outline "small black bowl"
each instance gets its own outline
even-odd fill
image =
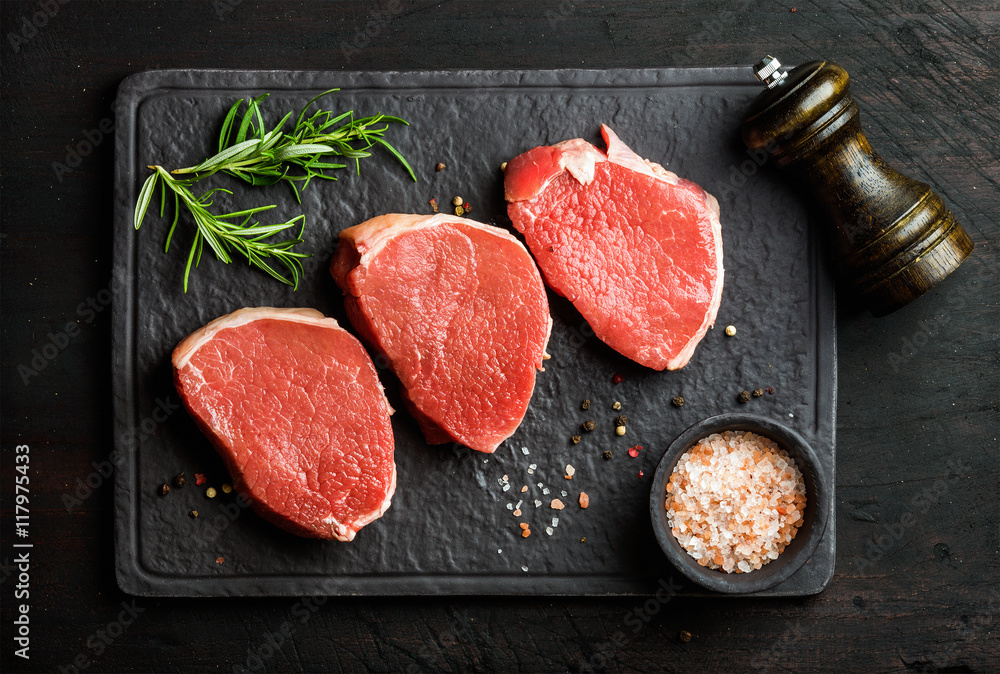
[[[814,552],[827,526],[830,508],[826,492],[830,487],[814,451],[800,435],[786,426],[767,418],[748,414],[728,413],[702,420],[686,430],[671,443],[658,465],[653,479],[650,503],[652,525],[659,544],[673,565],[692,581],[704,587],[718,592],[744,594],[762,591],[783,582],[803,566]],[[709,435],[725,431],[748,431],[770,438],[794,459],[804,478],[807,498],[803,524],[793,540],[775,560],[747,573],[730,573],[701,566],[683,548],[670,530],[665,505],[667,483],[679,458],[699,441]]]

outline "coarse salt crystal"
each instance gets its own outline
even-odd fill
[[[552,535],[554,531],[552,527],[546,527],[545,531],[547,535],[551,536]]]
[[[526,566],[522,566],[521,569],[523,572],[527,572],[528,571],[528,567]]]
[[[510,489],[510,485],[508,484],[504,484],[502,490],[503,491],[505,492],[509,490]]]
[[[562,497],[566,497],[568,496],[568,492],[564,490],[563,489],[560,493],[560,494]]]
[[[540,500],[534,500],[534,506],[537,508],[542,506],[542,501]]]
[[[793,459],[771,439],[748,432],[726,432],[709,436],[681,456],[671,476],[671,489],[665,494],[669,523],[675,536],[688,553],[703,566],[728,572],[748,573],[777,558],[797,532],[797,523],[806,504],[804,480]]]
[[[521,450],[524,455],[529,455],[529,451],[527,447],[522,447]]]
[[[551,521],[553,527],[557,527],[559,522],[559,518],[557,517],[553,517]]]
[[[542,489],[542,493],[545,495],[547,495],[550,493],[550,489],[546,487]]]
[[[576,470],[572,465],[568,464],[567,463],[565,470],[565,474],[571,477],[575,474],[575,470]]]
[[[508,503],[507,502],[506,507],[509,510],[513,510],[514,508],[513,504],[512,503]]]
[[[529,464],[529,469],[534,470],[537,468],[537,464],[531,463],[533,464]]]

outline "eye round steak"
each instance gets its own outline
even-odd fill
[[[721,298],[724,271],[718,201],[698,186],[633,153],[606,125],[602,125],[607,154],[580,138],[535,148],[511,160],[505,170],[505,194],[510,218],[518,231],[522,232],[549,286],[574,304],[601,340],[628,358],[656,370],[683,368],[715,319]]]
[[[396,482],[393,435],[390,423],[391,408],[380,385],[374,365],[362,345],[333,319],[309,308],[245,308],[217,319],[185,338],[172,353],[175,384],[188,411],[225,461],[239,491],[262,517],[282,528],[301,536],[348,541],[365,525],[380,517],[389,506]]]
[[[344,292],[348,316],[359,333],[383,356],[403,385],[404,400],[430,444],[456,442],[482,452],[492,452],[517,429],[525,413],[534,387],[536,369],[541,371],[551,324],[543,281],[527,249],[507,231],[467,219],[441,214],[431,216],[386,214],[342,231],[331,267],[331,274]]]

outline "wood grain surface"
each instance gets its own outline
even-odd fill
[[[175,672],[188,671],[823,671],[988,672],[1000,670],[1000,344],[1000,284],[997,277],[1000,217],[1000,12],[994,0],[926,0],[598,2],[254,2],[88,2],[84,0],[0,1],[0,109],[2,113],[0,280],[2,287],[2,529],[0,529],[3,671]],[[118,591],[113,572],[110,481],[101,476],[111,447],[109,309],[112,144],[107,133],[116,87],[124,76],[146,69],[201,67],[323,69],[541,68],[748,65],[767,52],[790,64],[825,57],[847,68],[870,142],[890,164],[937,189],[971,236],[977,250],[950,279],[906,308],[880,320],[841,304],[839,331],[837,573],[825,593],[802,600],[489,598],[403,599],[134,600]],[[15,446],[31,447],[30,661],[14,655],[18,573],[14,548]],[[49,342],[58,353],[24,374]],[[87,139],[95,148],[77,159],[66,154]]]

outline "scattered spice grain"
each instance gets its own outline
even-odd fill
[[[739,393],[737,398],[738,402],[742,403],[746,403],[751,399],[751,395],[749,391],[744,390]]]
[[[616,373],[613,377],[612,382],[613,380],[613,384],[618,384],[624,381],[625,380],[624,376],[619,373]]]
[[[642,449],[642,445],[637,445],[632,447],[627,451],[632,458],[636,458]]]
[[[435,166],[435,172],[439,172],[445,169],[446,165],[442,162],[438,162]]]
[[[436,198],[432,198],[427,202],[429,203],[431,207],[433,212],[435,213],[439,212],[438,206],[438,202]]]
[[[753,397],[757,398],[762,396],[764,394],[764,390],[760,388],[756,388],[752,393]]]
[[[206,482],[206,478],[204,474],[199,473],[195,473],[195,485],[200,486]]]
[[[507,162],[503,162],[502,164],[501,162],[500,169],[501,171],[505,171],[507,167]]]
[[[581,409],[584,410],[589,410],[590,408],[591,403],[589,399],[585,399],[581,404]]]
[[[620,436],[624,436],[626,432],[626,427],[624,426],[616,426],[615,433],[616,431],[616,435]]]
[[[454,212],[456,216],[462,216],[465,214],[465,210],[463,206],[460,205],[455,207]]]
[[[196,518],[200,515],[199,514],[197,510],[193,510],[189,512],[189,514],[192,518]]]
[[[613,455],[611,451],[606,449],[603,453],[603,458],[606,460],[611,460]]]
[[[175,486],[179,488],[185,486],[186,482],[186,477],[184,471],[176,476],[173,481]]]
[[[582,439],[580,435],[574,435],[576,436],[572,436],[571,440],[573,444],[578,444],[581,440]]]
[[[725,334],[730,337],[735,336],[737,331],[736,327],[734,325],[730,325],[725,328]]]
[[[627,422],[627,417],[624,415],[618,415],[620,416],[616,417],[615,424],[618,426],[625,426]]]
[[[583,429],[588,432],[591,432],[595,430],[597,426],[595,420],[587,420],[582,426]]]
[[[679,637],[682,642],[687,643],[691,641],[692,637],[691,633],[685,630],[680,632]]]
[[[461,196],[455,196],[452,201],[452,205],[455,206],[460,206],[463,204],[464,200]]]
[[[671,401],[672,405],[676,407],[680,407],[684,405],[684,398],[681,396],[675,396]]]
[[[209,487],[206,491],[205,493],[206,497],[211,499],[216,497],[217,493],[216,489],[213,487]]]
[[[224,557],[220,556],[216,558],[215,562],[220,565],[224,563],[225,561]]]
[[[642,479],[644,477],[644,473],[641,469],[639,472],[638,470],[638,479]]]
[[[768,386],[767,393],[773,395],[775,392],[775,390],[773,386],[769,387]]]
[[[224,483],[221,488],[223,492],[223,493],[227,494],[231,493],[233,490],[233,486],[227,483]]]
[[[616,411],[620,410],[622,406],[620,401],[615,401],[613,405],[612,404],[612,409]]]
[[[161,496],[166,496],[170,491],[170,487],[168,484],[164,483],[165,484],[162,484],[158,491]]]

